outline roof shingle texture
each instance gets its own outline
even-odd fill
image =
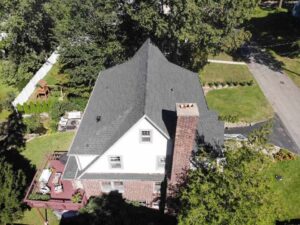
[[[199,75],[169,62],[157,47],[150,43],[149,38],[130,60],[122,64],[115,66],[100,73],[89,101],[80,126],[70,150],[69,154],[78,154],[101,155],[107,150],[131,127],[144,115],[148,116],[166,135],[172,138],[174,135],[176,118],[175,107],[175,103],[179,103],[192,102],[197,103],[200,113],[199,134],[204,136],[205,141],[212,144],[216,143],[223,144],[223,135],[224,127],[223,123],[218,121],[216,113],[208,110],[203,91],[200,85],[198,76]],[[101,116],[101,120],[97,123],[97,116]]]

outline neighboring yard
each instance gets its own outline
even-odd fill
[[[271,55],[269,63],[281,65],[282,70],[293,80],[298,87],[300,87],[300,26],[299,21],[292,17],[290,12],[285,9],[280,10],[272,9],[267,9],[257,8],[252,18],[247,25],[247,29],[250,30],[253,36],[252,39],[259,46],[263,46],[260,48],[265,49]]]
[[[281,221],[295,219],[300,219],[300,158],[299,156],[296,160],[290,161],[275,162],[273,165],[268,172],[267,170],[267,174],[274,178],[271,184],[272,188],[271,189],[273,193],[278,195],[280,208],[280,213],[279,217]],[[279,175],[283,177],[283,180],[279,181],[275,180],[275,175]]]
[[[60,133],[57,133],[49,134],[33,139],[33,140],[26,143],[26,148],[22,153],[26,158],[30,160],[33,165],[37,166],[37,168],[43,164],[45,160],[45,156],[50,153],[57,150],[58,151],[63,151],[63,150],[67,151],[69,148],[72,140],[74,136],[74,132],[64,132]]]
[[[206,96],[209,108],[215,110],[222,116],[232,115],[237,116],[239,121],[246,122],[251,122],[260,121],[269,118],[273,117],[273,112],[271,107],[257,84],[253,86],[231,88],[216,90],[209,91]]]
[[[202,81],[206,83],[210,82],[221,81],[219,82],[234,81],[241,82],[246,81],[255,80],[254,79],[247,66],[245,65],[236,65],[224,64],[214,63],[210,63],[206,65],[202,71],[200,71],[200,77]]]
[[[70,145],[75,134],[74,132],[65,132],[63,133],[56,133],[42,136],[32,140],[26,143],[26,148],[22,153],[26,158],[30,160],[32,164],[39,168],[45,161],[46,155],[56,150],[60,151],[69,149]],[[34,225],[38,225],[42,224],[42,221],[35,209],[25,211],[23,219],[19,221],[16,221],[17,223]],[[47,210],[48,214],[49,224],[54,225],[58,225],[59,221],[58,220],[51,210]],[[42,208],[41,211],[44,215],[44,211]]]
[[[16,94],[17,92],[18,91],[14,88],[5,84],[2,80],[2,78],[4,75],[2,72],[2,65],[3,61],[1,59],[0,61],[0,104],[6,101],[8,97],[9,94],[12,93]],[[0,108],[0,122],[6,119],[9,114],[9,112],[5,109],[1,110]]]

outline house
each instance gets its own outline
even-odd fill
[[[56,199],[46,202],[26,200],[31,207],[48,207],[58,209],[72,209],[82,207],[82,205],[72,205],[69,199],[76,192],[81,191],[84,202],[92,196],[96,196],[116,190],[121,193],[126,199],[144,204],[150,207],[157,207],[160,194],[166,190],[162,184],[166,180],[172,184],[176,184],[179,175],[190,166],[190,156],[197,147],[196,143],[215,147],[223,145],[224,137],[224,123],[218,120],[218,114],[208,109],[202,88],[200,84],[198,74],[187,70],[169,62],[156,46],[154,46],[148,39],[130,60],[122,64],[115,66],[100,73],[95,85],[72,144],[68,153],[62,176],[62,191],[58,194],[50,192]],[[53,159],[48,167],[59,172],[62,164]],[[63,187],[72,183],[72,192]],[[34,186],[38,183],[38,179],[29,190],[38,190]],[[56,175],[51,175],[50,181],[54,179]],[[61,196],[66,196],[64,200]],[[31,195],[28,191],[27,196]]]
[[[63,175],[63,179],[72,181],[75,187],[85,190],[88,197],[100,195],[117,189],[127,199],[144,203],[151,206],[155,205],[155,200],[161,187],[162,181],[167,177],[172,181],[176,182],[176,176],[183,168],[189,166],[189,159],[191,152],[195,147],[195,137],[204,144],[223,146],[224,132],[224,123],[218,120],[218,114],[208,109],[204,95],[199,80],[198,74],[187,70],[169,62],[156,46],[148,39],[129,61],[101,72],[93,90],[80,125],[68,154],[68,159]]]

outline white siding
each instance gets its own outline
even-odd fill
[[[96,156],[89,156],[81,155],[77,155],[76,158],[77,163],[80,170],[84,169],[87,165],[91,163],[92,161]]]
[[[157,169],[157,156],[165,156],[171,152],[171,147],[170,142],[167,137],[160,132],[145,116],[132,127],[108,150],[85,172],[90,173],[156,173],[165,173],[164,169]],[[111,169],[109,162],[109,156],[121,156],[122,160],[122,169]],[[140,143],[140,130],[152,130],[152,143]]]

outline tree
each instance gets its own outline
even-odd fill
[[[83,3],[78,0],[56,0],[47,6],[55,22],[55,33],[61,45],[61,61],[64,65],[62,69],[70,73],[70,87],[74,88],[73,93],[78,93],[78,89],[87,88],[83,91],[88,93],[94,83],[99,71],[103,69],[119,63],[131,57],[146,39],[150,37],[155,44],[164,52],[171,61],[188,68],[197,70],[206,63],[208,54],[215,54],[221,51],[230,51],[237,48],[250,37],[250,33],[243,29],[243,22],[248,19],[256,5],[257,0],[209,0],[205,1],[181,0],[168,1],[158,0],[135,1],[101,0],[94,1],[88,0]],[[168,13],[163,9],[169,8]]]
[[[3,29],[8,33],[8,37],[5,40],[5,49],[8,53],[8,57],[10,62],[5,64],[4,73],[5,71],[5,80],[11,84],[15,84],[21,81],[30,79],[44,61],[47,55],[53,48],[56,44],[56,41],[52,31],[54,26],[53,21],[45,9],[45,4],[50,0],[18,0],[13,2],[6,0],[0,3],[0,15],[3,14],[5,19],[3,25]]]
[[[0,191],[1,189],[0,196],[0,224],[4,225],[12,222],[21,217],[22,213],[21,203],[22,199],[22,191],[24,191],[25,180],[24,173],[19,170],[15,172],[10,164],[8,164],[1,156],[0,161]]]
[[[247,147],[243,147],[239,149],[225,151],[225,162],[220,166],[214,161],[210,161],[208,155],[204,155],[205,151],[201,151],[201,153],[196,159],[195,163],[196,169],[190,171],[188,177],[186,187],[182,187],[180,192],[181,208],[178,218],[179,224],[189,225],[206,224],[265,224],[265,222],[274,222],[274,217],[277,208],[276,195],[270,192],[269,186],[271,178],[264,175],[264,171],[270,166],[271,159],[261,153]]]

